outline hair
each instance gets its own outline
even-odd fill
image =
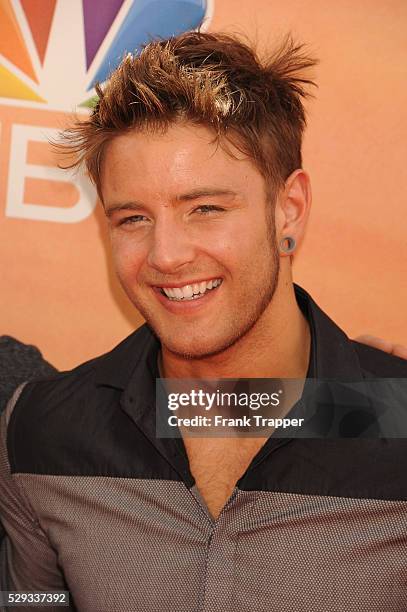
[[[77,167],[84,162],[102,200],[100,184],[103,154],[106,144],[116,136],[131,130],[165,130],[173,123],[182,120],[211,128],[215,137],[230,152],[229,142],[250,158],[264,177],[271,193],[284,184],[287,177],[302,164],[301,149],[302,137],[306,122],[303,99],[310,95],[307,87],[315,84],[306,74],[318,62],[306,53],[303,45],[295,43],[290,36],[270,55],[262,61],[254,49],[236,37],[219,33],[189,32],[166,40],[149,42],[138,55],[127,54],[104,86],[96,85],[98,100],[89,118],[85,121],[79,120],[63,133],[62,151],[74,156],[75,161],[65,168]]]

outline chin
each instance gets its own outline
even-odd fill
[[[202,339],[199,341],[196,339],[191,337],[183,339],[179,337],[172,337],[165,333],[163,334],[157,334],[162,344],[168,351],[185,359],[200,359],[215,353],[219,351],[220,348],[219,343],[215,342],[209,338]]]
[[[156,335],[158,336],[163,346],[170,352],[184,359],[193,360],[203,359],[215,356],[223,352],[237,342],[243,334],[234,334],[229,336],[217,337],[211,337],[207,335],[198,337],[189,337],[186,339],[182,339],[178,336],[173,338],[167,334],[160,334],[155,330]]]

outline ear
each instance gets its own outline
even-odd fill
[[[287,178],[284,188],[281,190],[276,203],[276,232],[278,247],[285,238],[294,238],[296,244],[298,244],[304,235],[306,224],[310,210],[312,199],[310,179],[307,173],[301,169],[297,169]],[[280,249],[281,256],[286,254]]]

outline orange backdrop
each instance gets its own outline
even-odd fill
[[[394,341],[407,343],[407,177],[406,173],[407,107],[407,38],[405,34],[407,7],[405,0],[343,0],[328,3],[323,0],[253,1],[213,0],[207,10],[208,29],[244,33],[264,47],[291,30],[296,38],[306,43],[321,60],[316,75],[319,86],[316,99],[308,104],[309,125],[304,146],[304,166],[312,177],[314,201],[308,233],[295,261],[295,278],[351,336],[367,331]],[[72,177],[59,171],[46,140],[67,123],[69,113],[88,97],[84,75],[79,70],[84,55],[82,6],[79,0],[43,0],[39,2],[0,0],[0,255],[1,259],[0,332],[39,346],[47,358],[59,368],[67,368],[107,350],[142,322],[116,282],[109,258],[109,247],[103,218],[94,192],[83,177]],[[97,62],[131,6],[131,0],[124,0],[94,62]]]

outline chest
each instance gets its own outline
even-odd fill
[[[265,442],[267,438],[257,438],[253,439],[243,438],[209,438],[205,439],[195,438],[184,438],[184,443],[189,460],[190,470],[195,480],[198,489],[207,506],[209,511],[213,518],[217,518],[232,493],[237,482],[245,472],[254,457]]]

